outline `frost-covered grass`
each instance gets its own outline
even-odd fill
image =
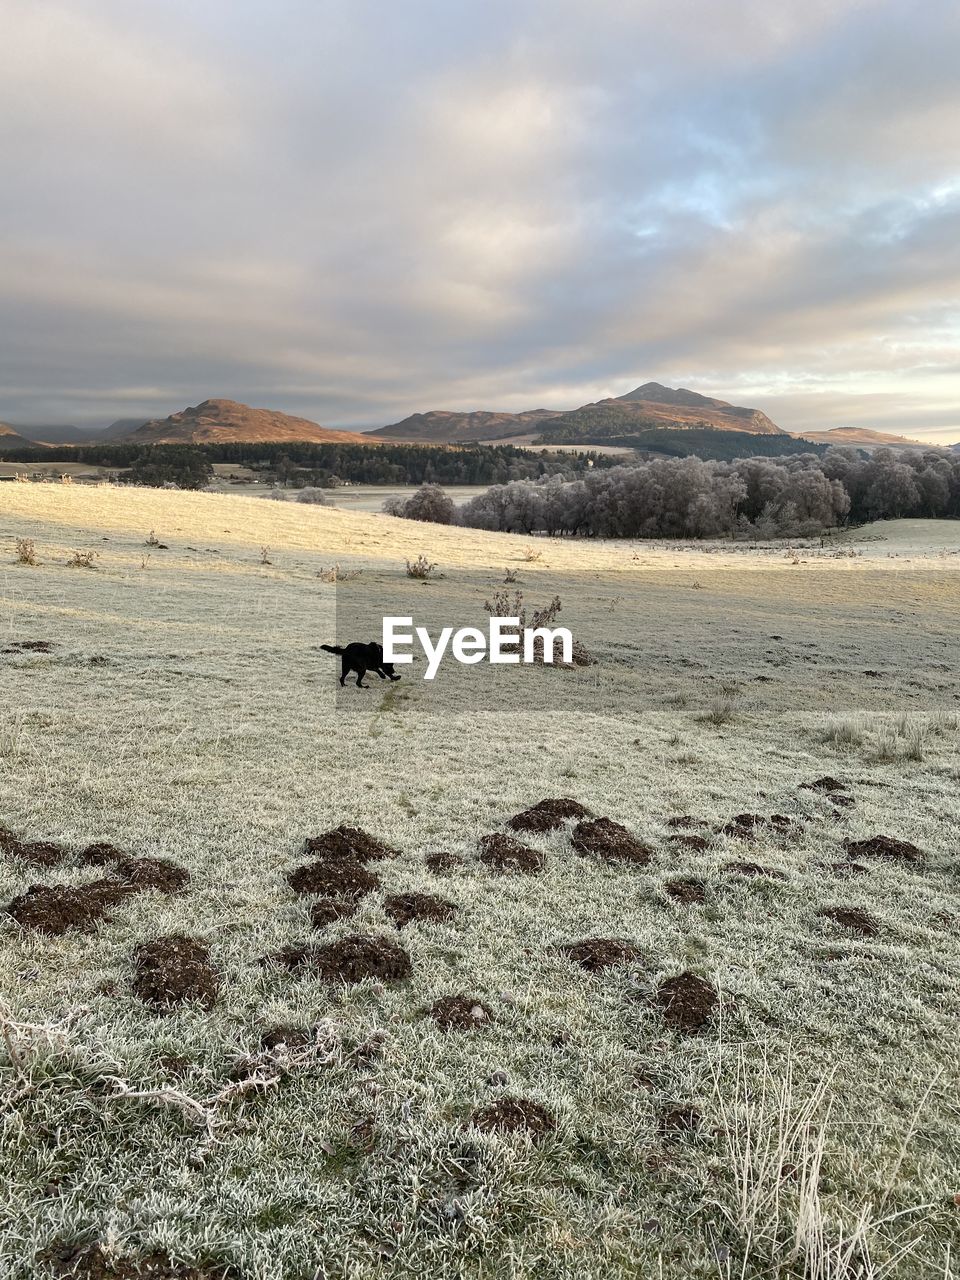
[[[960,951],[956,886],[960,807],[955,564],[910,539],[910,558],[789,560],[784,550],[538,542],[544,559],[527,563],[528,540],[235,497],[11,485],[0,490],[0,645],[44,638],[52,652],[0,654],[0,826],[79,849],[95,839],[184,863],[194,878],[185,896],[138,895],[96,932],[48,940],[2,925],[0,964],[7,1046],[0,1046],[0,1273],[23,1280],[48,1274],[34,1259],[55,1239],[99,1239],[121,1258],[164,1249],[181,1262],[231,1261],[248,1280],[366,1277],[570,1278],[938,1276],[956,1275]],[[508,566],[534,606],[561,595],[564,620],[600,663],[575,672],[444,667],[436,680],[339,692],[321,642],[373,636],[382,613],[412,612],[430,626],[477,624]],[[307,904],[284,883],[305,838],[343,822],[361,826],[401,851],[375,868],[384,884],[323,938],[363,930],[397,937],[414,961],[408,983],[339,988],[257,962],[266,952],[311,938]],[[528,839],[548,857],[543,875],[499,877],[475,860],[477,838],[549,795],[572,797],[627,826],[657,851],[646,868],[599,866],[576,855],[565,832]],[[174,930],[205,938],[224,981],[216,1008],[152,1015],[128,990],[135,943]],[[721,1017],[705,1035],[680,1039],[648,1002],[659,980],[687,968],[708,977],[721,992]],[[318,1043],[259,1089],[236,1089],[236,1066],[276,1023],[319,1024]],[[691,814],[717,827],[741,811],[791,816],[794,837],[720,838],[700,853],[670,842],[669,816]],[[507,1092],[540,1101],[557,1117],[557,1133],[539,1141],[477,1133],[469,1112]],[[884,863],[845,880],[823,865],[843,861],[843,841],[883,833],[913,841],[929,854],[922,870]],[[638,942],[644,959],[629,968],[587,976],[553,946],[595,934]],[[381,906],[385,892],[434,892],[460,905],[450,923],[392,927]],[[471,1033],[441,1033],[423,1011],[440,994],[477,995],[494,1017]],[[102,873],[69,866],[45,870],[0,862],[4,902],[32,883],[81,882]],[[857,937],[816,915],[834,904],[863,907],[881,923],[877,937]],[[687,874],[708,882],[704,905],[676,906],[662,886]],[[844,781],[857,804],[843,809],[800,785],[828,773]],[[728,860],[754,861],[785,873],[784,881],[724,874]],[[664,1134],[663,1115],[688,1106],[703,1117],[698,1130]],[[463,868],[433,875],[423,855],[443,848],[465,856]],[[423,553],[445,576],[424,584],[407,578],[405,562]],[[38,565],[15,564],[17,537],[35,541]],[[67,566],[76,549],[99,552],[90,572]],[[360,575],[334,584],[317,575],[335,563]]]

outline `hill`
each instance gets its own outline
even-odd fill
[[[263,442],[304,441],[319,443],[371,443],[359,433],[327,429],[309,420],[266,409],[258,409],[227,399],[209,399],[196,406],[186,408],[165,418],[149,421],[121,439],[136,443],[211,444],[233,442]]]
[[[873,448],[886,447],[931,449],[930,444],[893,434],[866,428],[838,427],[822,431],[793,433],[794,438],[829,445]]]
[[[0,422],[0,451],[9,451],[24,448],[31,448],[35,442],[28,439],[21,435],[10,425]]]
[[[34,425],[10,424],[16,432],[32,443],[49,444],[83,444],[91,442],[98,437],[96,431],[84,430],[73,425],[63,424],[46,424]]]
[[[445,443],[461,443],[485,440],[497,440],[538,430],[541,422],[556,415],[556,411],[536,409],[514,414],[494,411],[476,411],[468,412],[436,410],[413,414],[400,421],[366,433],[370,437],[386,438],[414,442]]]

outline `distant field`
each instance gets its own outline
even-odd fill
[[[57,937],[38,932],[22,906],[1,925],[0,1274],[19,1280],[51,1276],[44,1251],[98,1238],[129,1259],[160,1249],[195,1268],[181,1280],[209,1280],[227,1263],[245,1280],[754,1278],[955,1277],[958,1252],[960,1008],[959,522],[887,522],[818,543],[747,546],[533,539],[405,522],[375,514],[384,490],[336,490],[341,511],[228,496],[118,488],[0,485],[0,826],[8,829],[0,895],[7,904],[37,885],[112,894],[105,916]],[[579,670],[445,666],[431,685],[413,667],[398,684],[338,690],[335,661],[318,644],[375,635],[384,613],[411,614],[422,625],[486,625],[485,599],[519,589],[528,608],[561,596],[561,616],[597,661]],[[644,848],[623,862],[575,849],[569,821],[551,832],[515,833],[540,869],[505,872],[479,858],[480,840],[544,797],[566,798],[624,825]],[[352,874],[349,903],[321,909],[286,878],[313,861],[303,842],[341,824],[362,828],[396,852]],[[195,966],[200,1001],[155,1011],[136,947],[178,933],[208,947],[210,972]],[[333,943],[354,934],[379,939],[381,972],[354,984],[284,949]],[[143,889],[157,867],[82,864],[81,850],[104,840],[135,857],[166,859],[189,872],[188,884]],[[444,1029],[436,1002],[455,995],[468,1029]],[[416,582],[404,568],[422,552],[442,576]],[[60,844],[64,857],[19,850],[13,838]],[[17,538],[32,541],[36,565],[14,563]],[[92,569],[68,565],[76,552],[95,552]],[[336,883],[345,864],[318,858]]]

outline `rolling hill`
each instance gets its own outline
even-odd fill
[[[369,437],[424,443],[463,443],[469,441],[496,440],[537,431],[544,420],[556,416],[556,411],[536,409],[514,414],[494,411],[476,411],[468,412],[436,410],[413,414],[399,422],[368,432]]]
[[[262,443],[267,442],[302,441],[327,444],[336,443],[371,443],[359,433],[324,428],[309,420],[275,411],[254,408],[227,399],[209,399],[163,418],[149,421],[129,433],[113,437],[118,440],[148,444],[218,444],[236,442]]]
[[[870,448],[888,447],[929,449],[933,445],[902,436],[866,428],[848,427],[839,427],[822,431],[794,433],[794,438],[828,445]]]
[[[0,422],[0,451],[10,451],[23,448],[30,448],[35,443],[21,435],[11,426]]]

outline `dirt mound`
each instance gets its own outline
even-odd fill
[[[834,862],[832,863],[818,863],[818,867],[839,878],[850,878],[869,874],[869,868],[861,864],[853,862]]]
[[[0,651],[5,654],[14,654],[34,652],[39,653],[51,653],[53,647],[52,642],[41,640],[14,642],[7,647]]]
[[[262,1049],[271,1052],[284,1048],[291,1050],[304,1049],[314,1044],[314,1034],[312,1029],[287,1025],[277,1025],[265,1030],[260,1037],[260,1045]]]
[[[544,833],[562,827],[565,822],[572,819],[583,819],[591,817],[591,811],[577,801],[566,798],[552,798],[540,801],[535,805],[511,818],[507,824],[512,830],[533,833]]]
[[[600,818],[592,821],[581,821],[574,830],[572,840],[574,848],[580,853],[610,862],[626,862],[640,866],[647,865],[653,856],[652,849],[638,840],[623,826],[607,818]]]
[[[710,825],[703,819],[689,815],[674,815],[667,819],[666,826],[673,829],[687,830]]]
[[[492,1013],[489,1007],[477,997],[461,994],[442,997],[436,1000],[430,1008],[429,1015],[442,1030],[471,1030],[488,1024],[492,1019]]]
[[[132,887],[110,880],[99,880],[83,886],[61,886],[33,885],[9,903],[6,910],[22,927],[32,929],[50,936],[60,936],[71,930],[93,931],[108,915],[111,908],[136,891]]]
[[[782,880],[787,880],[787,875],[778,869],[767,867],[751,862],[733,861],[724,865],[723,870],[728,873],[750,878],[764,878]]]
[[[654,997],[655,1002],[662,1010],[664,1019],[668,1026],[683,1034],[693,1034],[702,1030],[708,1023],[718,1002],[718,996],[713,984],[690,972],[685,972],[661,982]]]
[[[386,936],[358,935],[348,936],[337,941],[315,947],[309,959],[311,965],[326,981],[359,982],[369,978],[384,981],[398,981],[408,978],[412,972],[412,963],[409,955],[401,946]]]
[[[705,901],[706,897],[706,882],[700,878],[691,877],[673,879],[664,883],[664,891],[676,901],[683,905],[688,905]]]
[[[866,937],[876,936],[880,931],[879,921],[870,913],[862,908],[845,906],[827,906],[819,910],[817,914],[847,929]]]
[[[356,913],[358,905],[358,899],[326,897],[317,899],[312,905],[310,911],[310,919],[314,929],[322,929],[339,920],[350,917]]]
[[[59,864],[68,856],[66,850],[58,844],[45,841],[23,841],[7,828],[0,826],[0,852],[7,856],[37,867],[49,867]]]
[[[224,1264],[206,1265],[202,1267],[185,1264],[174,1263],[166,1253],[156,1252],[137,1258],[121,1258],[107,1253],[99,1243],[82,1245],[58,1243],[45,1250],[40,1257],[50,1268],[57,1280],[240,1280],[239,1272]]]
[[[540,1104],[532,1100],[507,1096],[479,1108],[473,1112],[469,1122],[480,1131],[510,1133],[527,1132],[534,1136],[541,1136],[556,1130],[556,1121],[550,1112]]]
[[[152,889],[169,894],[175,893],[183,889],[190,882],[190,874],[186,869],[170,859],[142,857],[140,858],[123,858],[115,865],[115,874],[123,881],[137,889],[144,890]]]
[[[359,828],[341,825],[317,837],[307,838],[303,851],[305,855],[315,855],[321,859],[345,859],[361,863],[398,856],[397,851]]]
[[[384,911],[397,927],[400,928],[412,921],[445,922],[458,910],[457,905],[437,896],[421,893],[405,893],[386,897],[384,901]]]
[[[459,856],[447,851],[439,851],[426,855],[424,862],[426,867],[430,872],[441,874],[463,866],[463,859]]]
[[[762,832],[771,830],[783,834],[790,831],[794,826],[793,820],[786,815],[776,814],[767,817],[759,814],[741,813],[720,828],[720,833],[736,839],[753,840]]]
[[[705,852],[710,846],[711,842],[709,838],[699,834],[679,833],[669,837],[671,844],[677,847],[686,849],[692,852]]]
[[[535,873],[543,870],[545,863],[544,854],[500,833],[495,833],[481,838],[479,860],[486,865],[503,872],[514,872]]]
[[[887,835],[878,835],[868,839],[846,842],[845,849],[849,859],[873,858],[889,861],[897,861],[909,864],[922,864],[925,860],[925,854],[913,844]]]
[[[577,942],[560,946],[558,950],[588,972],[596,972],[612,966],[628,964],[641,958],[642,953],[640,948],[634,944],[622,939],[612,938],[588,938]]]
[[[661,1113],[658,1122],[658,1128],[666,1141],[676,1141],[686,1136],[696,1133],[703,1124],[703,1116],[695,1107],[684,1105],[671,1108]]]
[[[134,993],[146,1003],[158,1009],[165,1009],[194,1000],[207,1008],[213,1007],[221,986],[220,977],[210,963],[208,947],[201,942],[180,933],[156,937],[139,945],[134,952],[135,977],[132,984]]]
[[[800,784],[800,789],[806,789],[828,794],[845,792],[847,789],[846,784],[829,775],[826,775],[812,781]]]
[[[110,842],[96,842],[87,846],[79,856],[78,860],[82,865],[95,866],[104,866],[124,860],[127,856],[124,852]]]
[[[358,862],[347,858],[336,858],[328,861],[321,860],[301,866],[287,875],[288,884],[299,894],[306,895],[315,894],[330,898],[344,898],[358,900],[379,886],[380,880],[377,875],[369,871]]]

